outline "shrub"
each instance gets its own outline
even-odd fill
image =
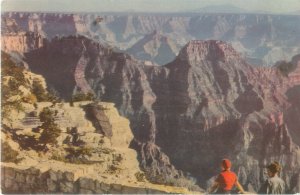
[[[16,80],[12,79],[10,79],[7,84],[8,85],[3,85],[2,83],[2,90],[1,97],[2,95],[1,101],[2,109],[1,111],[3,119],[8,117],[11,110],[24,111],[24,109],[22,105],[22,102],[20,98],[16,98],[11,99],[11,97],[15,96],[17,97],[17,96],[21,97],[22,95],[18,88],[20,86]]]
[[[16,65],[12,60],[11,60],[9,55],[3,52],[1,52],[1,71],[2,77],[7,76],[13,77],[14,79],[18,84],[18,85],[22,85],[22,84],[26,83],[25,78],[23,72],[24,68]]]
[[[123,159],[123,158],[121,154],[113,154],[113,161],[117,162],[115,163],[120,163]]]
[[[54,112],[47,107],[46,107],[40,112],[39,117],[41,122],[46,123],[53,123],[54,121]]]
[[[70,148],[65,148],[68,154],[66,155],[56,152],[53,153],[50,159],[64,162],[68,163],[79,164],[87,164],[102,163],[102,161],[90,161],[85,157],[87,156],[91,156],[92,152],[92,149],[87,147],[80,148],[78,147],[68,147]]]
[[[87,92],[89,93],[84,94],[86,93],[78,93],[73,95],[71,99],[72,102],[85,101],[93,101],[95,98],[93,93],[91,92]]]
[[[45,89],[42,84],[41,81],[37,80],[33,80],[32,87],[32,92],[36,97],[38,102],[48,101],[49,102],[60,102],[60,101],[56,94],[58,93],[52,89],[50,89],[50,92]]]
[[[148,180],[153,183],[158,184],[166,184],[165,176],[162,174],[157,173],[153,168],[149,167],[148,167],[144,169],[145,175],[147,179]]]
[[[46,91],[40,82],[41,81],[35,80],[33,80],[32,87],[32,94],[33,92],[36,96],[39,102],[40,101],[44,101],[45,98],[46,100]]]
[[[195,191],[199,191],[202,189],[196,184],[196,180],[192,178],[179,177],[179,178],[170,177],[166,177],[166,184],[179,187],[184,187],[189,189],[190,190]]]
[[[50,158],[52,160],[60,161],[67,162],[67,161],[64,156],[61,155],[56,152],[55,153],[54,152]]]
[[[70,107],[74,107],[74,103],[72,99],[69,103],[70,105]]]
[[[48,90],[48,94],[50,99],[52,99],[52,102],[56,102],[59,103],[63,101],[59,98],[59,94],[57,90],[56,91],[53,87],[49,87],[47,88]]]
[[[10,58],[10,56],[4,52],[1,52],[2,56],[1,57],[1,87],[2,91],[1,96],[2,112],[1,110],[2,116],[2,118],[6,118],[9,116],[9,112],[12,110],[16,109],[18,111],[23,111],[23,108],[21,104],[21,100],[19,98],[15,98],[11,99],[11,97],[16,96],[17,96],[21,97],[22,95],[21,91],[19,89],[20,86],[26,84],[25,78],[23,72],[24,68],[16,65]],[[2,82],[4,81],[3,77],[6,77],[7,81],[8,82]]]
[[[35,104],[37,101],[37,99],[35,95],[34,94],[30,94],[22,98],[23,102],[25,102],[31,104]]]
[[[19,158],[18,159],[18,155],[19,153],[17,151],[13,150],[7,142],[1,142],[2,147],[1,160],[3,162],[12,162],[17,164],[18,163],[23,159]]]
[[[196,179],[188,176],[178,176],[176,177],[165,174],[158,174],[150,168],[146,168],[145,171],[145,175],[148,180],[153,183],[160,184],[168,185],[172,186],[183,187],[187,188],[190,190],[197,191],[201,191],[201,189],[196,183]]]
[[[92,149],[88,147],[69,147],[64,149],[68,152],[68,156],[67,154],[66,159],[68,159],[69,162],[74,163],[84,163],[88,161],[86,157],[90,157],[92,154]]]
[[[145,180],[145,174],[141,172],[137,172],[136,171],[135,176],[138,182],[139,181],[140,182],[144,182]]]
[[[108,170],[106,170],[110,173],[116,173],[122,170],[121,169],[121,168],[115,165],[110,165],[109,167],[108,165]]]

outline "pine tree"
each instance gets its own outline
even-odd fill
[[[39,141],[44,144],[44,147],[46,144],[50,144],[53,145],[57,143],[57,137],[59,137],[61,130],[55,122],[54,119],[54,113],[48,108],[44,108],[40,114],[39,117],[41,122],[43,122],[44,123],[40,126],[43,130],[42,134],[41,135]]]

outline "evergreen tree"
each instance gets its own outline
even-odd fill
[[[43,130],[43,132],[41,134],[39,141],[44,144],[44,147],[46,144],[50,144],[53,145],[57,143],[57,137],[59,137],[61,130],[55,122],[54,117],[54,112],[52,111],[48,108],[44,108],[40,114],[39,117],[41,122],[43,122],[44,123],[40,126]]]

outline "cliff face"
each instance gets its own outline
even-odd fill
[[[21,54],[32,50],[37,49],[43,46],[43,38],[41,35],[30,32],[18,32],[14,33],[11,33],[2,35],[1,44],[1,50],[6,52],[8,53],[13,52],[17,52]]]
[[[150,88],[145,72],[143,70],[143,62],[135,60],[127,54],[117,53],[112,50],[81,36],[77,37],[73,36],[68,38],[56,39],[46,46],[38,50],[33,51],[26,54],[27,61],[30,65],[31,71],[42,73],[48,83],[54,86],[62,97],[69,99],[74,92],[79,91],[88,91],[83,83],[88,83],[90,88],[94,90],[95,94],[102,100],[113,100],[120,111],[128,116],[133,116],[137,110],[144,111],[146,121],[148,117],[148,112],[155,99],[155,96]],[[139,138],[143,140],[151,140],[148,133],[141,132]],[[83,61],[85,66],[78,67]],[[77,78],[79,73],[81,73],[80,79]],[[44,66],[39,65],[43,62]]]
[[[67,37],[69,38],[56,39],[46,46],[40,49],[26,54],[27,61],[30,65],[30,70],[43,74],[47,82],[56,89],[60,96],[69,99],[73,93],[77,91],[84,92],[81,83],[76,82],[76,67],[78,67],[78,62],[84,60],[86,64],[85,69],[81,69],[82,77],[89,85],[98,99],[105,101],[114,102],[120,113],[131,121],[130,125],[135,138],[135,148],[140,151],[139,158],[143,167],[153,167],[151,171],[156,175],[160,174],[174,176],[182,176],[171,164],[167,156],[161,152],[159,148],[155,144],[156,126],[154,113],[151,107],[156,98],[147,80],[147,76],[143,69],[144,62],[135,60],[127,54],[117,53],[110,49],[83,37]]]
[[[21,66],[16,65],[8,54],[1,52],[2,78],[1,87],[3,92],[1,105],[2,107],[1,152],[1,190],[6,193],[191,193],[185,188],[152,184],[145,178],[145,174],[140,168],[137,152],[128,147],[134,138],[127,119],[120,116],[113,103],[85,101],[67,103],[63,103],[49,94],[44,77],[33,73]],[[75,84],[81,85],[81,82]]]
[[[144,174],[140,169],[136,151],[132,149],[128,148],[133,136],[129,126],[129,121],[119,115],[113,104],[102,102],[97,104],[90,102],[76,102],[72,107],[67,103],[59,103],[54,105],[50,102],[45,102],[41,103],[37,103],[35,107],[29,105],[25,105],[24,113],[18,115],[18,122],[5,122],[1,138],[2,143],[6,143],[18,153],[18,158],[21,159],[18,163],[7,162],[1,163],[3,176],[1,178],[2,190],[7,193],[113,193],[189,193],[188,189],[152,184],[145,179]],[[34,148],[34,141],[39,135],[38,129],[41,123],[38,117],[30,116],[35,111],[37,116],[44,108],[49,108],[56,113],[54,121],[62,131],[57,139],[57,143],[55,147],[49,147],[47,152],[43,153],[37,153]],[[70,154],[68,149],[72,144],[75,149],[76,147],[88,149],[88,153],[82,154],[85,161],[72,163],[68,161]],[[102,115],[97,121],[98,125],[94,125],[88,116],[95,115],[86,107],[99,107],[97,113]],[[106,135],[99,130],[109,127],[111,133],[111,137]]]
[[[241,52],[249,61],[259,65],[272,65],[279,60],[290,60],[290,58],[300,52],[298,45],[300,40],[299,35],[299,16],[295,15],[291,16],[264,15],[246,14],[221,14],[175,15],[142,15],[88,14],[60,14],[50,13],[46,14],[42,13],[3,13],[4,18],[2,27],[11,32],[15,31],[14,26],[16,26],[24,31],[31,31],[42,35],[50,39],[56,36],[64,36],[80,34],[99,41],[106,42],[123,50],[129,49],[141,39],[155,31],[158,31],[182,47],[190,40],[199,39],[204,40],[211,39],[222,40],[231,43],[237,51]],[[96,22],[99,17],[104,19],[100,22]],[[17,25],[12,25],[12,20]]]
[[[192,173],[202,187],[217,171],[221,158],[228,157],[233,160],[234,169],[239,175],[241,182],[248,189],[258,189],[264,177],[263,172],[263,166],[273,160],[277,160],[284,165],[282,176],[287,183],[289,192],[296,192],[299,187],[299,144],[296,121],[299,116],[297,111],[299,95],[298,91],[299,81],[299,62],[295,61],[295,69],[287,77],[282,75],[276,68],[255,68],[246,63],[241,56],[227,43],[220,41],[191,41],[181,50],[174,61],[164,66],[150,66],[141,61],[136,60],[127,54],[117,53],[111,49],[82,37],[70,37],[54,40],[41,49],[27,53],[26,58],[31,70],[45,76],[47,83],[51,84],[59,92],[60,96],[68,99],[74,91],[84,91],[84,86],[76,81],[78,62],[84,59],[85,65],[80,69],[81,77],[100,100],[114,102],[120,113],[129,118],[135,139],[133,145],[139,152],[139,157],[142,167],[157,175],[166,175],[179,176],[183,174],[177,169]]]
[[[40,34],[36,33],[33,31],[28,31],[22,28],[19,23],[17,23],[15,19],[7,17],[3,17],[1,21],[1,37],[2,35],[1,42],[1,50],[8,53],[13,52],[17,52],[21,54],[22,54],[31,50],[37,49],[43,46],[44,37]]]
[[[287,78],[280,75],[276,69],[265,69],[250,67],[227,43],[216,41],[192,41],[181,51],[175,61],[166,65],[166,69],[160,72],[168,72],[166,85],[162,85],[154,79],[150,82],[156,96],[156,101],[153,107],[156,117],[157,131],[156,142],[169,157],[175,167],[196,174],[201,182],[205,182],[209,176],[218,171],[215,167],[219,166],[221,159],[227,156],[233,159],[242,182],[249,189],[258,189],[263,175],[262,167],[272,160],[279,160],[284,166],[283,176],[288,182],[299,174],[298,145],[290,134],[296,131],[288,127],[289,121],[283,118],[293,118],[295,113],[289,116],[287,112],[291,105],[285,93],[292,86],[299,85],[299,81],[295,83],[292,75],[296,74],[297,70]],[[293,189],[295,184],[290,183],[288,188]],[[159,75],[163,73],[156,74],[153,70],[151,74]],[[294,92],[293,97],[300,97]]]

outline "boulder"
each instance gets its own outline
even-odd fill
[[[4,182],[4,187],[7,189],[11,188],[13,185],[14,181],[12,179],[8,178],[6,178]]]
[[[95,184],[94,180],[87,178],[79,178],[78,182],[79,184],[80,189],[95,190]]]
[[[21,173],[16,173],[16,179],[15,177],[16,182],[23,183],[25,183],[26,182],[25,177],[25,175]]]
[[[1,173],[3,173],[5,178],[15,178],[15,172],[13,168],[9,167],[5,167],[4,169],[3,167],[3,172]]]
[[[76,193],[75,189],[74,188],[74,184],[72,182],[66,181],[64,182],[60,182],[59,184],[60,192],[67,193]]]
[[[123,186],[122,193],[125,194],[145,194],[147,193],[146,189],[137,187]]]
[[[49,178],[49,180],[48,178],[46,183],[47,183],[48,192],[57,192],[57,185],[53,180]]]
[[[75,173],[69,172],[64,172],[63,174],[63,178],[68,181],[74,181],[74,177],[75,179],[74,174]]]
[[[30,175],[26,175],[26,183],[29,184],[35,184],[36,182],[36,177],[34,175],[28,174]]]
[[[93,194],[93,191],[91,190],[84,189],[80,189],[79,192],[81,194]]]
[[[102,183],[101,184],[101,189],[107,192],[109,192],[111,188],[110,184]]]
[[[95,181],[95,193],[100,194],[104,194],[108,192],[106,191],[103,189],[102,190],[101,183],[99,181]]]

